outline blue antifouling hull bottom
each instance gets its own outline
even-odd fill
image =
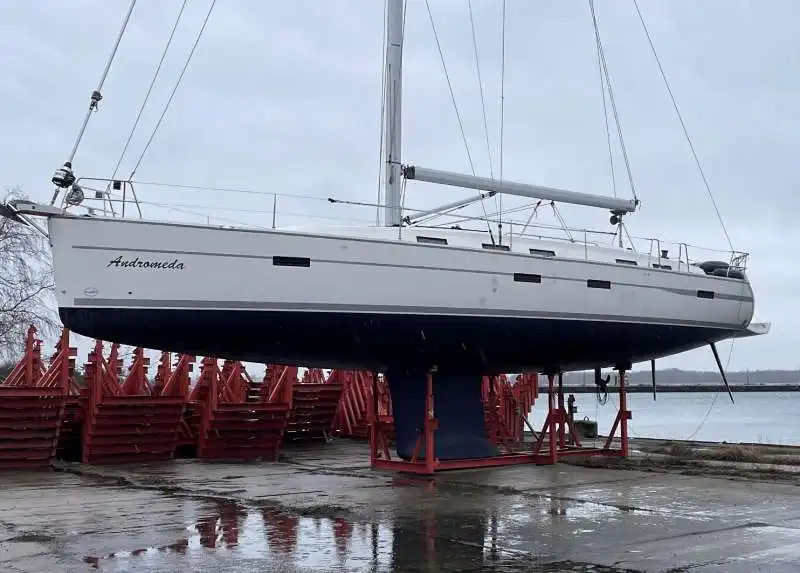
[[[481,398],[482,374],[458,374],[436,373],[433,376],[434,416],[440,423],[434,434],[434,455],[441,460],[493,457],[499,454],[497,447],[488,440],[484,417],[484,409]],[[391,399],[395,426],[397,455],[402,459],[409,460],[423,431],[425,415],[425,399],[427,387],[427,371],[390,370],[386,373]],[[424,440],[417,459],[424,459],[426,455]]]

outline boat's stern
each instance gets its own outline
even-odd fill
[[[745,338],[767,334],[771,328],[771,323],[767,322],[750,322],[749,324],[735,335],[735,338]]]

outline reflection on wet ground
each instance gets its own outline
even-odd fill
[[[254,507],[223,500],[206,500],[183,507],[190,513],[197,511],[197,518],[188,526],[179,540],[162,545],[112,552],[106,555],[85,555],[82,560],[94,569],[109,571],[151,571],[204,566],[214,562],[269,563],[282,565],[285,570],[376,572],[383,571],[532,571],[584,571],[582,564],[555,563],[548,566],[526,555],[503,549],[500,542],[502,518],[495,513],[484,515],[438,515],[431,509],[424,510],[419,519],[401,519],[384,523],[355,522],[342,517],[297,516],[277,506]],[[590,571],[600,571],[604,569],[595,567]]]
[[[717,479],[569,467],[522,467],[446,474],[433,481],[395,477],[355,468],[350,459],[332,461],[317,454],[295,464],[222,464],[178,463],[119,469],[82,468],[76,473],[0,475],[0,570],[17,572],[104,571],[112,572],[271,571],[291,573],[305,571],[387,572],[391,571],[548,572],[710,571],[714,572],[795,571],[800,558],[800,506],[795,488],[785,485],[732,482]]]

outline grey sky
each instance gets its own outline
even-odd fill
[[[378,0],[294,0],[290,2],[227,0],[219,2],[165,120],[134,179],[375,202],[378,177],[383,2]],[[793,213],[800,117],[797,72],[800,43],[793,37],[800,6],[792,1],[640,0],[640,5],[736,249],[751,252],[750,275],[756,292],[758,317],[774,323],[767,337],[736,343],[731,369],[795,368],[798,337],[786,317],[796,314],[794,256],[781,247],[799,239]],[[510,0],[506,38],[504,178],[589,192],[612,194],[598,67],[588,1]],[[128,0],[4,1],[0,9],[0,168],[5,186],[18,186],[38,200],[49,200],[51,172],[65,160],[127,8]],[[597,1],[598,20],[642,211],[628,219],[630,234],[725,249],[727,243],[682,134],[631,0]],[[109,176],[119,156],[180,7],[181,0],[139,0],[103,93],[100,112],[93,116],[74,165],[79,176]],[[465,172],[470,171],[424,1],[409,0],[406,29],[403,160],[429,167]],[[466,0],[430,0],[433,15],[478,175],[490,175]],[[273,199],[265,195],[168,189],[138,185],[147,217],[268,226]],[[172,88],[211,0],[191,0],[119,176],[128,176]],[[499,167],[500,0],[473,0],[495,175]],[[374,224],[376,209],[278,197],[278,226]],[[407,187],[406,206],[422,209],[465,196],[461,190],[412,183]],[[563,208],[568,224],[610,230],[604,211]],[[663,361],[662,366],[713,369],[711,351],[701,350]],[[616,137],[612,132],[618,195],[631,197]],[[543,210],[540,222],[556,224],[551,214]],[[494,199],[485,204],[488,212],[496,210]],[[522,204],[505,198],[503,207]]]

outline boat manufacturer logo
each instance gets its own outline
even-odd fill
[[[93,287],[88,287],[83,290],[85,296],[92,298],[92,297],[96,297],[98,293],[98,289],[97,289]]]
[[[145,269],[170,270],[183,270],[185,267],[183,262],[177,259],[171,261],[157,260],[148,260],[142,259],[138,256],[131,259],[127,259],[119,256],[107,263],[107,267]]]

